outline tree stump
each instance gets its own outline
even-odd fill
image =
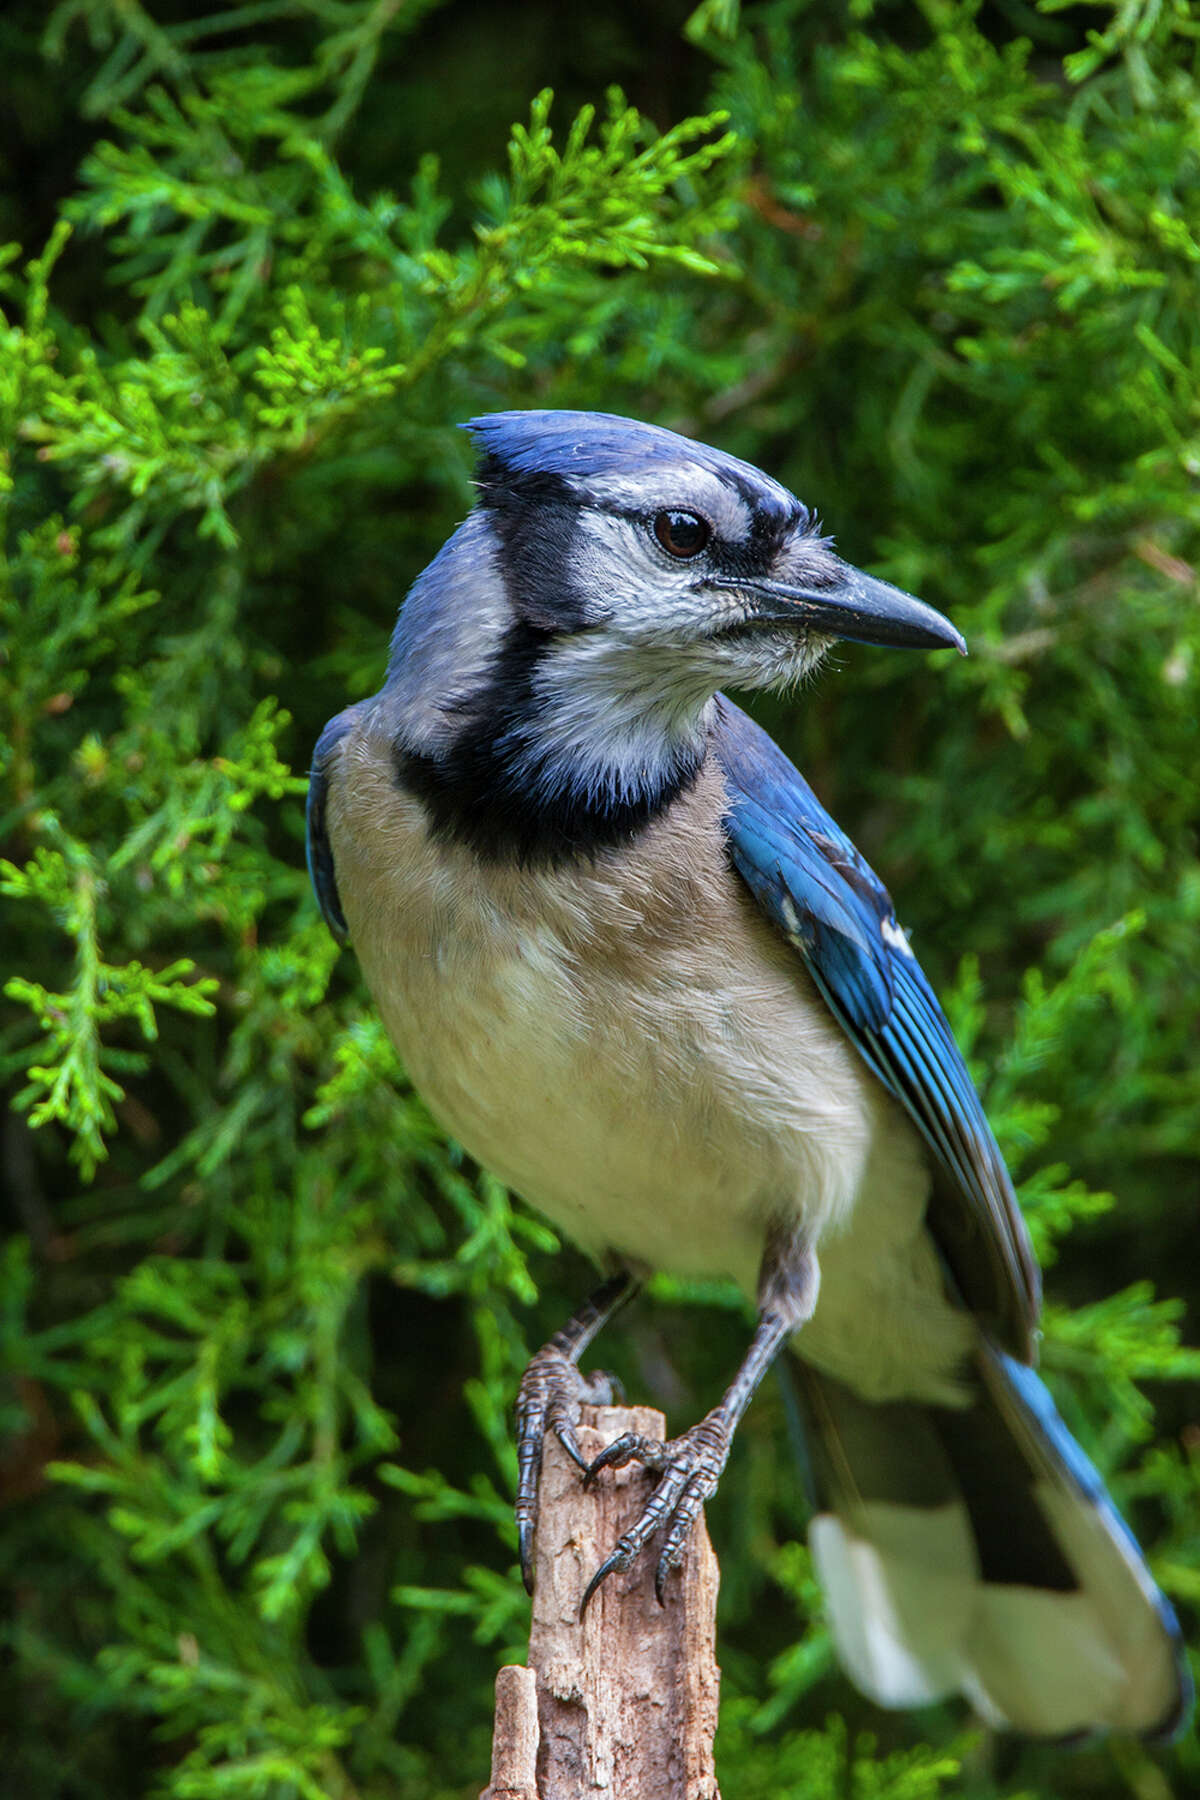
[[[554,1438],[545,1445],[535,1554],[536,1581],[527,1667],[506,1666],[498,1674],[491,1780],[481,1800],[699,1800],[720,1800],[713,1759],[720,1675],[715,1659],[715,1612],[719,1573],[702,1517],[692,1532],[681,1569],[669,1578],[662,1608],[654,1595],[655,1545],[628,1572],[612,1574],[593,1597],[584,1621],[579,1621],[579,1601],[592,1574],[637,1516],[655,1479],[638,1466],[603,1473],[592,1491],[584,1492],[578,1471]],[[578,1441],[588,1460],[626,1430],[663,1438],[664,1415],[648,1408],[585,1407]]]

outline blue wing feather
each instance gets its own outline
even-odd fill
[[[726,828],[733,863],[766,914],[800,953],[822,997],[874,1074],[905,1108],[935,1154],[935,1179],[927,1223],[965,1303],[980,1314],[1003,1346],[1028,1361],[1040,1306],[1039,1276],[1012,1185],[967,1069],[930,985],[902,938],[889,895],[855,847],[820,805],[808,784],[769,737],[726,698],[718,695],[712,745],[725,778],[729,801]]]

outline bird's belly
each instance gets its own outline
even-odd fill
[[[410,1076],[438,1119],[467,1149],[584,1247],[689,1275],[731,1275],[752,1292],[766,1226],[770,1218],[801,1212],[815,1242],[837,1227],[853,1205],[881,1111],[879,1094],[819,1001],[802,1002],[803,975],[790,963],[782,997],[760,970],[749,980],[729,970],[727,948],[658,943],[653,957],[585,955],[543,919],[527,926],[506,916],[485,929],[478,914],[422,953],[376,965],[368,943],[357,939],[369,983]]]
[[[647,1265],[690,1274],[729,1274],[753,1283],[779,1160],[752,1119],[721,1104],[723,1070],[682,1006],[659,1010],[653,1031],[646,1029],[645,1004],[632,1004],[626,989],[619,1020],[595,978],[586,996],[544,945],[527,944],[516,956],[489,958],[450,971],[410,970],[401,992],[379,996],[386,1024],[417,1087],[441,1122],[475,1157],[533,1203],[570,1237],[597,1255],[610,1250]]]
[[[817,1310],[796,1341],[801,1353],[865,1393],[884,1400],[918,1391],[928,1399],[952,1400],[957,1392],[955,1369],[972,1335],[966,1316],[946,1303],[933,1246],[920,1226],[928,1177],[911,1132],[894,1108],[854,1108],[858,1075],[831,1095],[823,1071],[765,1062],[753,1015],[736,1031],[714,1034],[710,1017],[661,990],[633,1002],[626,986],[618,1025],[594,971],[586,999],[543,943],[478,966],[466,981],[425,971],[409,982],[398,1012],[380,995],[386,1021],[416,1084],[441,1122],[468,1150],[588,1251],[691,1277],[732,1279],[752,1298],[768,1223],[782,1214],[802,1218],[818,1250],[823,1277]]]
[[[575,864],[561,870],[496,870],[428,838],[419,806],[397,794],[385,759],[364,753],[349,783],[371,803],[351,806],[336,789],[329,819],[346,915],[364,975],[407,1071],[439,1121],[466,1149],[590,1253],[691,1276],[732,1278],[752,1298],[769,1222],[800,1222],[825,1271],[815,1316],[800,1336],[803,1353],[875,1396],[935,1390],[964,1348],[962,1316],[946,1303],[923,1217],[929,1177],[916,1133],[848,1043],[790,948],[771,930],[727,867],[719,831],[723,794],[696,792],[709,816],[690,837],[675,818],[669,860],[654,866],[652,843],[640,866]]]

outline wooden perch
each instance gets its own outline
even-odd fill
[[[588,1580],[641,1510],[654,1479],[638,1466],[603,1473],[593,1490],[584,1492],[578,1471],[552,1436],[545,1445],[535,1554],[537,1571],[527,1667],[507,1666],[498,1672],[491,1780],[483,1800],[718,1800],[712,1744],[717,1722],[719,1672],[715,1659],[715,1613],[719,1571],[702,1518],[696,1522],[681,1570],[668,1579],[664,1607],[654,1597],[655,1545],[628,1572],[612,1574],[596,1593],[581,1623],[578,1606]],[[663,1438],[664,1415],[648,1408],[585,1407],[578,1441],[588,1460],[626,1430]]]

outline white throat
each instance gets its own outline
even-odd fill
[[[600,633],[583,635],[554,645],[534,674],[532,711],[526,726],[513,733],[525,738],[522,758],[529,781],[547,795],[582,786],[594,797],[622,801],[652,795],[676,778],[681,762],[693,760],[702,750],[715,683],[709,673],[681,671],[678,652],[630,645]]]

